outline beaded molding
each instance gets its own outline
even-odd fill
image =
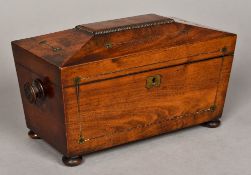
[[[77,25],[75,28],[75,29],[86,32],[93,35],[100,35],[112,33],[117,32],[128,30],[143,28],[154,26],[167,24],[175,22],[174,21],[174,19],[168,18],[164,19],[155,21],[148,22],[136,24],[127,25],[118,27],[114,27],[101,30],[97,31],[95,31],[89,28],[82,25]]]

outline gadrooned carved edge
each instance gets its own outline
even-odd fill
[[[168,18],[165,19],[154,21],[142,23],[137,24],[127,25],[119,27],[110,28],[97,31],[94,31],[82,25],[77,25],[75,28],[78,30],[86,32],[93,35],[100,35],[112,33],[117,32],[128,30],[143,28],[154,26],[167,24],[175,22],[174,19]]]

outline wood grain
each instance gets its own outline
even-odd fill
[[[123,143],[140,139],[142,137],[141,133],[145,130],[150,132],[145,136],[152,136],[163,132],[181,128],[212,119],[217,115],[213,112],[207,112],[200,114],[205,117],[194,118],[193,115],[172,121],[172,118],[188,114],[193,114],[201,110],[208,109],[215,104],[216,97],[219,79],[221,74],[221,69],[223,62],[222,58],[214,59],[162,69],[137,74],[84,85],[80,87],[80,98],[81,120],[78,119],[76,103],[76,96],[74,87],[64,88],[65,107],[67,119],[68,146],[69,154],[77,154],[90,152]],[[161,75],[161,86],[156,88],[148,89],[145,86],[147,77],[153,75]],[[78,144],[79,132],[79,126],[81,123],[83,127],[83,134],[87,140],[83,145]],[[113,140],[113,142],[105,143],[103,142],[108,139]],[[162,128],[166,123],[166,127]]]
[[[12,46],[27,126],[32,131],[63,154],[65,162],[71,161],[75,158],[80,158],[80,155],[157,135],[217,119],[222,115],[233,58],[237,36],[234,34],[196,25],[175,19],[172,23],[128,30],[106,34],[96,35],[81,31],[76,28],[63,31],[20,40],[13,41]],[[152,14],[143,16],[85,25],[95,31],[119,27],[130,24],[136,24],[140,21],[148,22],[154,19],[166,19]],[[46,87],[46,98],[35,104],[30,104],[25,96],[23,87],[26,82],[31,82],[38,77]],[[147,78],[156,75],[160,75],[161,83],[159,87],[146,88],[146,82]],[[74,78],[80,78],[79,117]],[[80,128],[82,128],[85,142],[79,145]]]
[[[16,63],[16,69],[18,76],[18,78],[22,100],[24,111],[26,122],[28,128],[36,133],[40,137],[62,153],[65,154],[67,153],[66,136],[66,131],[64,113],[64,109],[62,91],[60,87],[55,85],[50,82],[48,78],[38,75],[34,73],[22,66]],[[46,99],[36,104],[32,104],[27,100],[25,96],[23,87],[26,82],[33,82],[31,81],[37,78],[41,79],[46,85]]]
[[[98,80],[103,79],[124,75],[146,70],[155,69],[161,67],[176,65],[190,62],[203,60],[215,57],[232,54],[234,52],[235,46],[236,37],[231,36],[221,38],[208,41],[202,42],[186,45],[180,45],[176,47],[147,51],[143,53],[139,53],[135,54],[122,56],[122,57],[106,59],[101,61],[94,62],[87,64],[81,64],[77,66],[73,66],[62,68],[62,72],[61,77],[63,87],[71,86],[74,84],[73,79],[78,76],[82,78],[80,83],[85,83]],[[226,48],[226,52],[222,52],[222,48]]]
[[[207,41],[227,36],[236,36],[233,34],[197,26],[196,26],[179,22],[175,22],[170,24],[156,26],[119,32],[107,35],[97,36],[91,35],[74,29],[70,29],[63,31],[53,33],[30,38],[13,41],[12,44],[19,46],[25,50],[32,53],[49,64],[59,67],[64,67],[97,61],[101,61],[113,57],[118,57],[145,51],[175,47],[181,45]],[[106,43],[110,43],[114,46],[111,48],[106,48]],[[52,48],[60,48],[60,51],[54,52]],[[40,43],[47,40],[47,44],[42,44]],[[148,21],[151,21],[151,15],[148,15],[149,17]],[[119,26],[116,22],[112,26]]]
[[[63,66],[68,66],[102,60],[113,57],[118,57],[140,52],[165,48],[169,48],[176,47],[180,45],[189,44],[196,42],[201,42],[223,37],[226,36],[232,36],[225,33],[207,29],[203,28],[196,27],[175,22],[170,24],[156,26],[149,28],[145,28],[134,30],[125,31],[114,33],[107,35],[95,36],[78,51],[63,63]],[[105,44],[110,44],[113,46],[111,48],[107,48]]]

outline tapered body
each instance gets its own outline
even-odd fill
[[[134,17],[83,25],[79,25],[73,29],[63,31],[12,42],[13,51],[27,126],[31,130],[54,147],[64,155],[70,157],[77,156],[172,131],[211,121],[220,118],[222,114],[233,58],[236,40],[236,35],[231,33],[216,30],[188,23],[184,21],[150,14]]]

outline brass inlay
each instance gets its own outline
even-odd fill
[[[171,121],[175,121],[189,117],[193,117],[194,119],[199,115],[204,114],[210,112],[212,113],[215,112],[216,108],[216,105],[213,105],[208,108],[199,110],[193,113],[187,113],[180,115],[171,117],[149,123],[138,125],[134,127],[123,129],[125,130],[121,130],[98,136],[90,138],[88,138],[84,139],[84,142],[88,141],[92,141],[98,139],[100,139],[106,137],[111,137],[115,135],[124,133],[132,131],[132,130],[146,128],[150,127],[154,125],[158,125],[163,123]]]
[[[46,40],[44,40],[38,43],[41,45],[44,45],[49,46],[52,50],[53,52],[57,52],[62,50],[62,48],[58,47],[51,46]]]
[[[227,47],[223,47],[221,50],[221,51],[223,54],[227,53],[228,50]]]
[[[127,68],[114,71],[109,71],[98,74],[97,74],[90,76],[79,76],[82,80],[86,80],[99,77],[100,76],[104,76],[110,74],[117,73],[130,70],[138,68],[148,67],[147,66],[159,64],[166,63],[176,60],[181,60],[185,58],[191,58],[196,57],[201,55],[212,54],[220,52],[224,53],[221,51],[225,49],[223,48],[221,49],[216,50],[209,52],[205,52],[197,54],[189,55],[185,57],[182,57],[177,59],[165,61],[162,61],[154,63],[144,65],[133,67],[131,67]],[[184,64],[188,64],[193,63],[198,61],[191,61],[193,62],[183,63]],[[224,55],[223,53],[222,57],[226,56],[230,56],[228,55]],[[168,66],[166,67],[161,67],[164,68],[170,67],[172,66]],[[70,87],[73,85],[70,85],[65,88]],[[131,54],[134,55],[138,55],[136,54]],[[167,50],[162,50],[165,51]],[[146,56],[148,55],[147,53]],[[152,69],[155,70],[157,69]],[[230,55],[232,55],[231,53]],[[125,57],[127,57],[126,55]],[[138,73],[140,73],[139,71]]]
[[[80,90],[79,90],[81,78],[79,77],[75,77],[74,80],[75,85],[75,89],[77,104],[77,111],[79,123],[79,138],[78,142],[79,144],[83,144],[85,141],[83,134],[82,123],[79,121],[81,121],[80,110]]]
[[[155,76],[151,76],[147,78],[146,83],[146,88],[149,89],[155,87],[159,87],[161,82],[161,76],[159,75],[153,75]]]
[[[111,43],[107,43],[106,42],[105,47],[108,49],[113,47],[113,44]]]

